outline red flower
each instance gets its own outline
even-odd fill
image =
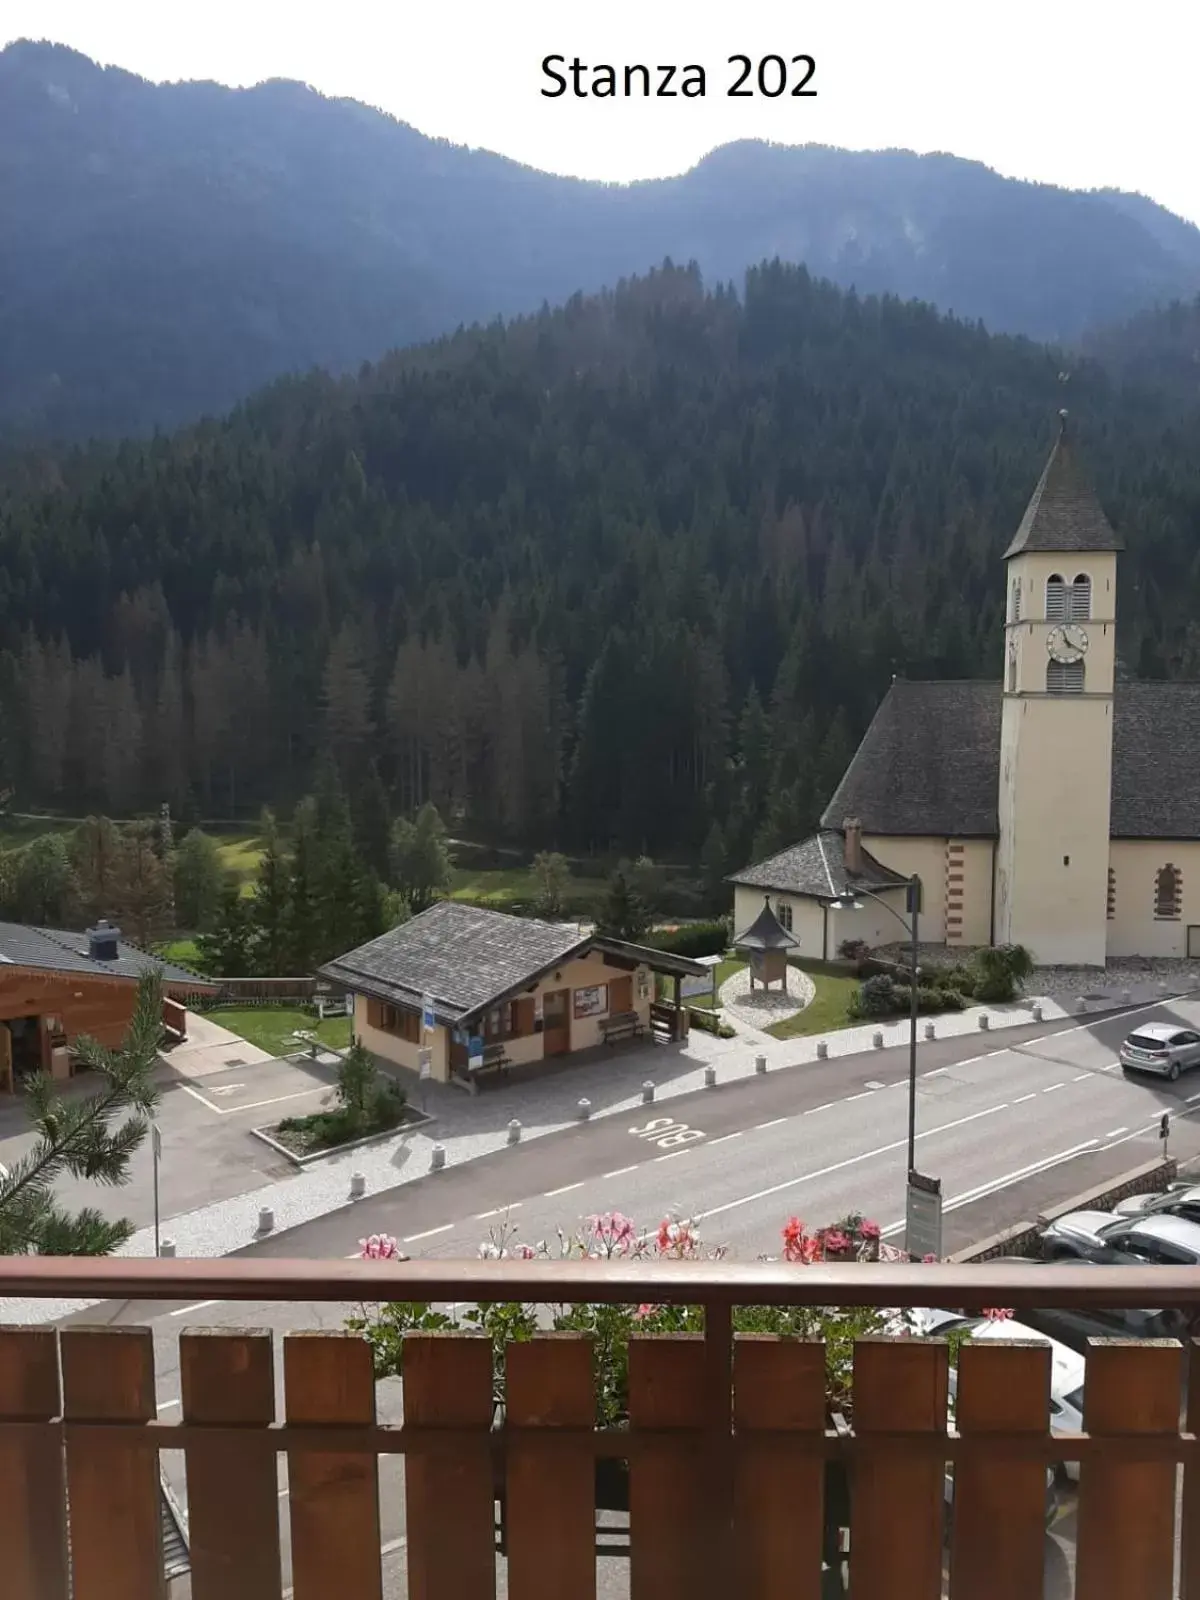
[[[1014,1313],[1011,1308],[1006,1309],[994,1308],[989,1309],[985,1308],[983,1312],[984,1317],[991,1321],[995,1321],[1012,1320]]]
[[[878,1223],[871,1221],[864,1221],[859,1225],[858,1232],[860,1237],[865,1240],[875,1240],[881,1238],[881,1230]]]

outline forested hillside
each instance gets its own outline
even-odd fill
[[[996,330],[1064,340],[1200,289],[1200,230],[1141,195],[1082,192],[1014,180],[953,155],[740,142],[717,149],[681,176],[620,186],[553,176],[487,151],[450,145],[354,101],[329,99],[296,82],[272,81],[241,91],[206,82],[154,84],[60,46],[19,40],[0,54],[0,438],[119,437],[222,412],[274,377],[315,367],[345,372],[389,349],[613,284],[664,259],[698,262],[708,282],[741,282],[746,267],[777,256],[848,287],[926,300]]]
[[[519,841],[730,862],[811,825],[892,674],[999,676],[1004,583],[1001,556],[1048,452],[1063,394],[1058,353],[946,319],[919,305],[850,296],[777,263],[750,273],[744,298],[705,292],[695,272],[671,267],[565,308],[393,357],[354,378],[284,380],[221,422],[109,451],[21,458],[0,479],[0,774],[24,803],[122,815],[157,804],[231,817],[305,793],[319,751],[332,752],[351,795],[376,757],[396,809],[432,800],[451,825]],[[1195,416],[1081,363],[1067,389],[1083,456],[1127,545],[1119,604],[1122,658],[1141,674],[1200,675],[1200,465]]]

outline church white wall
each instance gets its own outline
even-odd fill
[[[908,878],[917,873],[923,884],[923,902],[920,923],[921,942],[975,947],[991,943],[993,844],[991,840],[879,835],[864,838],[864,847],[884,865]],[[896,903],[901,910],[904,902],[900,897]],[[892,934],[882,942],[891,942]]]
[[[787,923],[780,913],[790,907],[792,919],[791,931],[800,941],[793,954],[810,959],[824,959],[823,945],[824,919],[821,904],[814,899],[739,885],[735,886],[733,923],[735,937],[750,926],[762,910],[765,895],[778,918]]]
[[[1128,956],[1186,958],[1189,925],[1198,930],[1193,936],[1193,947],[1200,952],[1200,842],[1187,841],[1113,840],[1110,846],[1113,916],[1107,923],[1109,958]],[[1179,920],[1161,919],[1156,916],[1156,875],[1167,863],[1179,867],[1182,877],[1182,905]]]

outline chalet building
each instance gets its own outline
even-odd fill
[[[581,935],[576,928],[443,900],[400,926],[324,966],[319,974],[354,995],[354,1034],[372,1053],[387,1062],[418,1073],[423,1047],[429,1050],[429,1074],[434,1080],[472,1082],[482,1070],[530,1064],[656,1033],[677,1039],[687,1036],[687,1014],[679,994],[683,977],[705,975],[708,969],[698,961],[612,939]],[[655,977],[665,979],[673,993],[669,1003],[655,1002]]]
[[[183,1035],[185,1004],[191,997],[215,994],[219,986],[124,942],[118,929],[103,920],[83,934],[0,922],[0,1092],[12,1093],[23,1077],[41,1070],[59,1078],[70,1076],[74,1041],[83,1033],[110,1047],[120,1046],[132,1020],[138,981],[147,970],[159,970],[164,984],[164,1027],[179,1036]]]
[[[1006,555],[1003,675],[994,681],[893,681],[813,836],[733,875],[735,929],[747,928],[768,894],[780,923],[799,937],[804,955],[829,958],[850,938],[877,945],[904,938],[892,910],[904,917],[904,880],[921,878],[921,937],[953,948],[1017,942],[1029,948],[1038,963],[1103,967],[1109,958],[1200,958],[1200,682],[1132,681],[1119,669],[1116,648],[1117,565],[1122,546],[1077,459],[1062,413],[1060,433]]]

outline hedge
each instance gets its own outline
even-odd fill
[[[710,921],[687,924],[674,929],[660,929],[647,934],[641,942],[647,947],[691,958],[709,955],[723,955],[728,947],[729,927],[724,918]]]

